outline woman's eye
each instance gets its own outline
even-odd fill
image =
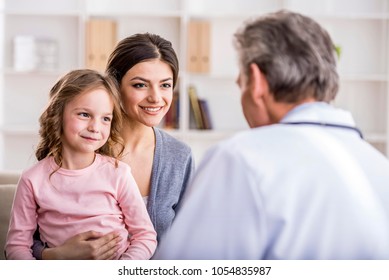
[[[137,84],[133,84],[133,87],[138,88],[142,88],[147,86],[143,83],[135,83]]]
[[[165,83],[161,85],[163,86],[161,87],[166,88],[170,88],[173,86],[169,83]]]

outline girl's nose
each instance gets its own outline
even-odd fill
[[[88,131],[95,133],[99,132],[98,122],[95,120],[91,120],[89,123],[88,127]]]

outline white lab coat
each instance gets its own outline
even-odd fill
[[[298,125],[276,124],[249,130],[221,143],[207,153],[186,193],[182,206],[170,230],[162,240],[154,258],[159,259],[389,259],[389,160],[358,136],[355,131],[344,128],[335,128],[316,125]],[[349,113],[320,102],[300,105],[289,113],[281,122],[303,121],[324,122],[351,126],[355,125]]]

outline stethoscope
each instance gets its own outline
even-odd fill
[[[337,128],[351,130],[357,132],[361,139],[364,139],[361,130],[355,127],[346,125],[337,124],[320,122],[311,122],[305,121],[303,122],[281,122],[280,124],[299,125],[313,125],[320,126]]]

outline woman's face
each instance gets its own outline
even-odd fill
[[[139,63],[129,69],[122,79],[120,89],[124,109],[131,121],[135,121],[151,127],[158,125],[169,109],[172,101],[173,93],[173,74],[172,70],[168,64],[157,59],[153,59]]]

